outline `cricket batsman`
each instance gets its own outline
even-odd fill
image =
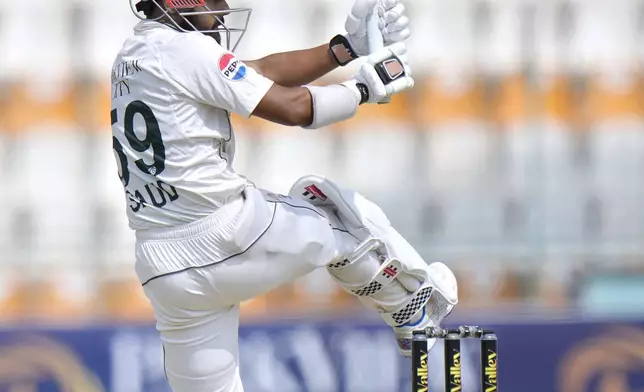
[[[322,267],[327,269],[334,279],[365,306],[376,311],[393,330],[402,355],[409,356],[412,330],[440,324],[457,303],[457,282],[451,270],[442,263],[427,264],[391,224],[381,209],[362,195],[327,178],[310,175],[296,181],[286,196],[260,189],[232,168],[236,142],[230,120],[231,112],[244,117],[254,116],[279,124],[304,128],[309,132],[353,117],[361,105],[377,104],[414,86],[404,41],[411,35],[404,5],[397,0],[354,0],[344,31],[316,48],[276,54],[248,62],[237,58],[234,51],[250,17],[250,9],[230,8],[225,0],[130,0],[133,11],[141,19],[115,59],[112,72],[111,116],[113,149],[124,192],[129,225],[136,232],[136,273],[153,308],[164,351],[166,375],[174,392],[242,392],[238,353],[239,304]],[[308,85],[329,72],[364,55],[366,60],[349,81],[325,86]],[[384,47],[370,52],[367,30],[369,15],[375,15]],[[234,12],[246,22],[240,27],[231,26],[226,18]]]

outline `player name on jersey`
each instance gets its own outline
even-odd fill
[[[126,189],[126,193],[130,202],[129,207],[133,212],[137,212],[142,208],[144,208],[149,205],[160,208],[164,207],[167,204],[175,201],[179,199],[179,195],[175,187],[174,187],[159,180],[153,183],[146,184],[143,189],[135,190],[133,193]]]

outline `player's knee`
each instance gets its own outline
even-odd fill
[[[343,242],[341,239],[343,233],[336,234],[326,218],[316,215],[315,217],[311,216],[311,222],[307,225],[308,231],[304,232],[306,248],[305,254],[310,255],[307,261],[311,263],[312,268],[317,268],[326,266],[339,256],[343,254],[343,250],[341,245]]]
[[[289,197],[282,200],[284,204],[280,205],[281,223],[289,228],[282,232],[281,237],[276,243],[282,244],[284,253],[289,253],[297,257],[300,262],[306,263],[303,267],[313,269],[325,266],[340,254],[340,250],[338,246],[338,241],[325,212],[305,201]]]

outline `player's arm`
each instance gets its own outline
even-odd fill
[[[381,102],[384,98],[412,88],[414,84],[411,74],[411,70],[405,59],[406,47],[402,42],[377,51],[369,57],[353,78],[343,83],[325,86],[285,87],[274,83],[263,96],[251,114],[279,124],[316,129],[351,118],[356,112],[360,104]]]
[[[275,83],[268,91],[259,103],[251,115],[256,116],[275,123],[290,126],[297,126],[306,127],[312,125],[314,117],[312,97],[310,91],[304,87],[285,87]]]
[[[308,84],[320,78],[333,70],[339,66],[338,62],[334,59],[329,50],[329,45],[325,44],[314,48],[308,49],[274,54],[255,60],[244,62],[254,69],[260,74],[280,85],[286,87],[293,87]]]

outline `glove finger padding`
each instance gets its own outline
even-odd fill
[[[367,16],[377,4],[377,0],[356,0],[348,17],[345,23],[345,29],[350,35],[362,36],[366,35],[366,25],[365,21]]]
[[[384,34],[385,38],[394,33],[399,32],[406,30],[409,30],[409,20],[405,15],[399,19],[390,23],[385,26],[383,34]]]
[[[405,14],[406,8],[402,3],[397,3],[393,8],[383,11],[381,17],[385,21],[387,25],[400,19],[405,18]]]
[[[392,42],[397,42],[405,40],[410,37],[411,33],[410,29],[409,28],[405,28],[404,30],[387,33],[385,37],[384,38],[385,44],[388,44]]]
[[[409,27],[410,22],[409,18],[405,15],[406,9],[404,5],[396,0],[388,2],[385,1],[378,9],[379,13],[379,27],[381,31],[385,45],[391,44],[404,41],[411,36],[411,31]]]
[[[403,91],[413,88],[415,83],[414,79],[410,77],[403,77],[405,78],[400,78],[386,85],[385,84],[386,96],[390,96]]]
[[[382,8],[382,9],[386,11],[391,9],[395,7],[399,4],[400,4],[400,0],[380,0],[380,5]]]
[[[370,54],[369,40],[377,38],[368,36],[368,31],[367,20],[371,12],[375,10],[377,15],[378,25],[378,30],[385,46],[406,40],[411,34],[409,27],[409,18],[405,15],[406,9],[404,5],[398,0],[354,0],[354,4],[345,22],[346,38],[351,49],[359,56],[366,56]]]

